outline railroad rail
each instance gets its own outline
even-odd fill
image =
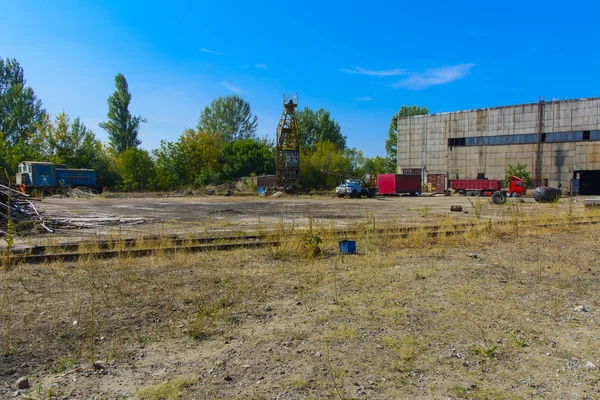
[[[120,239],[108,239],[93,241],[82,241],[59,244],[21,247],[12,249],[9,257],[10,264],[57,262],[71,262],[86,258],[103,259],[122,257],[136,258],[150,256],[156,254],[170,254],[178,252],[199,252],[224,251],[245,248],[275,247],[281,244],[281,240],[274,240],[275,233],[238,235],[207,237],[184,237],[177,235],[159,235]],[[421,225],[390,228],[363,228],[335,230],[331,232],[341,238],[353,235],[367,233],[388,238],[405,238],[415,232],[420,231],[427,237],[450,236],[467,232],[471,228],[481,227],[483,224],[469,223],[462,223],[449,225]],[[573,218],[569,221],[562,221],[550,223],[536,223],[526,220],[518,220],[519,229],[572,225],[579,225],[600,224],[600,219]],[[299,230],[290,234],[291,237],[303,234],[304,230]],[[499,221],[496,225],[511,225],[511,221]]]

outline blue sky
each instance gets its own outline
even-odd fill
[[[590,1],[567,3],[550,0],[542,2],[435,1],[423,2],[381,1],[300,1],[296,2],[238,1],[1,1],[3,27],[0,31],[0,58],[15,57],[25,69],[26,79],[51,114],[63,111],[80,118],[104,141],[107,135],[97,124],[106,118],[106,99],[114,90],[114,75],[125,74],[133,97],[130,111],[148,118],[140,133],[143,148],[157,148],[161,139],[175,141],[185,128],[195,126],[202,109],[216,97],[237,93],[248,101],[259,120],[258,134],[273,138],[281,113],[283,92],[298,92],[300,107],[327,108],[340,124],[350,146],[363,150],[367,156],[383,155],[390,117],[402,104],[428,106],[431,113],[532,102],[543,96],[546,100],[600,96],[600,82],[597,78],[600,2]]]

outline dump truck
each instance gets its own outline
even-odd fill
[[[421,192],[421,175],[394,174],[377,174],[377,187],[379,195],[393,195],[408,194],[414,196]]]
[[[513,197],[524,196],[526,188],[523,180],[516,176],[511,176],[508,188],[503,188],[503,181],[499,180],[481,179],[458,179],[451,182],[451,188],[462,195],[471,196],[491,196],[497,192],[501,192],[504,196]]]

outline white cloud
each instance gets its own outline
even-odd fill
[[[255,67],[258,69],[260,69],[267,70],[268,68],[269,67],[265,64],[255,64]]]
[[[346,68],[342,69],[342,72],[353,74],[357,74],[373,76],[382,77],[395,76],[404,75],[408,74],[406,70],[398,69],[382,70],[376,71],[378,70],[368,70],[358,66],[354,69],[348,69]]]
[[[392,86],[396,88],[404,88],[412,90],[421,90],[433,86],[446,84],[463,78],[468,75],[471,69],[476,64],[468,63],[464,64],[427,69],[419,73],[410,73],[407,78],[393,84]]]
[[[199,51],[207,53],[221,56],[225,54],[224,53],[204,48],[200,48]]]
[[[237,94],[244,93],[246,92],[242,89],[226,81],[221,81],[220,84],[231,91]]]
[[[359,102],[364,102],[373,101],[374,99],[374,98],[367,96],[363,97],[354,98],[354,101]]]

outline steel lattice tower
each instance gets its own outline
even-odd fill
[[[300,144],[298,128],[295,114],[295,110],[298,105],[298,95],[285,93],[283,99],[283,112],[277,128],[276,170],[277,178],[277,185],[289,191],[295,191],[299,184],[299,158]]]

